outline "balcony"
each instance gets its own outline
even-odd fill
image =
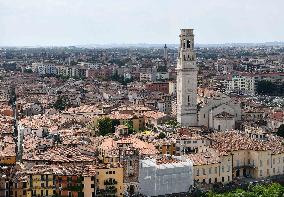
[[[104,185],[116,185],[117,183],[117,181],[113,179],[109,179],[104,181]]]
[[[254,169],[258,167],[253,164],[240,164],[242,165],[238,165],[232,168],[235,170],[235,169],[248,168],[253,168]]]

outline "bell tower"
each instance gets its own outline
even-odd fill
[[[183,127],[193,126],[197,126],[197,77],[198,69],[196,65],[196,56],[194,50],[194,38],[193,29],[181,29],[180,38],[180,43],[178,61],[176,70],[177,72],[177,120],[181,125]]]

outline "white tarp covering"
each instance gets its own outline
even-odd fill
[[[155,159],[146,159],[140,161],[139,182],[139,192],[144,195],[149,196],[155,196],[169,194],[187,192],[193,184],[193,166],[191,160],[183,160],[179,157],[180,161],[177,163],[173,163],[157,164]]]

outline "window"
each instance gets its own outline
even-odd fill
[[[199,169],[196,170],[196,175],[199,176]]]
[[[189,40],[187,40],[187,48],[190,48],[191,46],[191,41]]]
[[[263,163],[262,165],[262,160],[260,160],[260,167],[262,167]]]
[[[204,168],[203,171],[203,175],[206,175],[206,172]]]
[[[218,170],[216,166],[215,168],[215,174],[219,173],[218,172]]]
[[[222,166],[222,173],[224,173],[224,166]]]
[[[222,177],[222,182],[224,182],[224,177]]]
[[[211,168],[209,168],[209,174],[211,174]]]

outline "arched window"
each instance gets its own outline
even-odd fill
[[[187,40],[187,48],[190,48],[191,46],[191,41],[189,40]]]

